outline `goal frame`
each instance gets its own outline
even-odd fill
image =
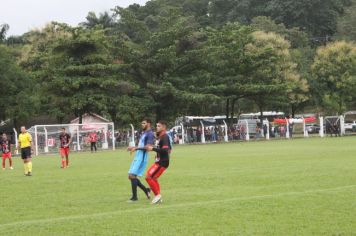
[[[102,122],[100,123],[95,123],[71,124],[58,124],[40,125],[36,125],[32,127],[30,127],[34,129],[35,138],[34,136],[35,146],[35,156],[39,155],[38,134],[38,128],[42,127],[44,129],[45,133],[45,153],[49,153],[48,148],[48,136],[46,127],[59,127],[63,126],[70,127],[78,127],[88,125],[109,125],[113,128],[107,130],[111,130],[112,147],[112,151],[116,149],[115,144],[115,127],[113,122]],[[77,151],[81,151],[80,142],[80,137],[79,133],[80,133],[79,129],[76,129],[77,134],[76,136],[77,138],[76,143],[77,147]],[[108,144],[107,135],[104,135],[104,142],[106,145]]]

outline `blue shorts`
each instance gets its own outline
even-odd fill
[[[132,162],[128,173],[131,174],[138,176],[142,176],[147,166],[148,160],[148,152],[139,150],[137,150],[135,154],[135,156]]]

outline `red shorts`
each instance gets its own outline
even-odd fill
[[[60,148],[60,154],[61,156],[65,156],[69,155],[69,147],[65,147],[67,148]]]
[[[11,152],[7,153],[3,153],[2,155],[2,159],[12,158],[10,157],[12,157]]]
[[[153,179],[156,179],[160,177],[166,169],[167,168],[165,168],[161,166],[157,163],[154,163],[148,170],[146,174],[146,177],[149,177]]]

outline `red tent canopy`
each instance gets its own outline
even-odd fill
[[[286,119],[275,118],[274,121],[274,123],[281,124],[286,124],[287,123]]]
[[[314,117],[310,117],[304,118],[305,123],[312,123],[316,122],[317,118],[313,116]],[[281,124],[287,124],[287,119],[276,118],[275,120],[274,118],[274,123]],[[303,119],[301,118],[299,119],[292,119],[292,121],[290,122],[297,123],[303,123]]]
[[[315,117],[308,117],[304,119],[306,123],[313,123],[318,119]]]

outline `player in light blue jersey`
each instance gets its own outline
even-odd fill
[[[139,142],[138,147],[129,147],[127,151],[135,152],[135,155],[128,173],[129,175],[129,180],[131,181],[132,191],[132,196],[129,202],[134,202],[138,200],[137,193],[137,187],[140,187],[144,192],[147,198],[150,199],[150,189],[145,187],[141,182],[138,177],[142,176],[147,166],[148,160],[148,152],[143,148],[147,145],[153,145],[155,140],[154,133],[151,128],[151,123],[152,123],[150,119],[144,119],[141,123],[142,130],[144,131],[140,138]]]

